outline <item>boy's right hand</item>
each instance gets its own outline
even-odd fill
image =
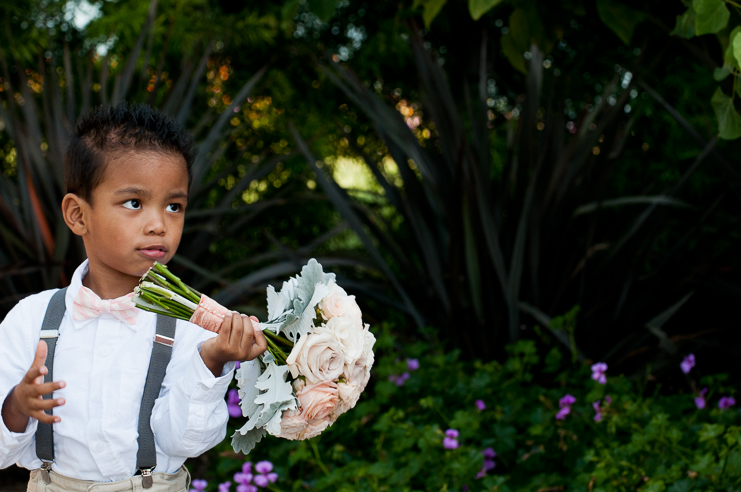
[[[65,387],[65,381],[43,383],[44,377],[49,370],[44,366],[48,349],[45,342],[39,341],[35,357],[31,367],[22,380],[11,392],[6,399],[2,407],[2,417],[7,428],[13,432],[20,433],[26,430],[29,417],[36,419],[40,422],[51,424],[61,421],[60,417],[47,414],[43,411],[65,404],[64,398],[43,400],[42,396]]]

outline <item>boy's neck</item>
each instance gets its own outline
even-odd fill
[[[139,278],[128,275],[116,270],[114,270],[104,264],[100,264],[92,259],[89,258],[88,271],[82,280],[82,285],[90,289],[103,300],[114,299],[131,293],[138,284]]]

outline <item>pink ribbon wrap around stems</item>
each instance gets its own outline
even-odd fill
[[[221,327],[226,316],[231,314],[232,312],[202,293],[200,301],[189,321],[209,331],[219,333]],[[250,316],[254,329],[259,329],[259,322],[256,317]]]

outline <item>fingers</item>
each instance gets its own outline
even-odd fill
[[[31,411],[42,411],[49,410],[63,405],[67,402],[62,398],[57,399],[39,399],[33,400],[31,407]]]
[[[32,366],[30,370],[26,374],[24,378],[24,382],[28,384],[41,384],[44,380],[44,376],[48,373],[48,369],[43,365],[40,367],[36,367]]]
[[[245,329],[243,319],[243,315],[233,311],[232,316],[232,329],[231,336],[229,340],[229,345],[235,347],[240,347],[243,336]]]
[[[219,332],[219,336],[227,345],[231,335],[232,327],[232,322],[233,316],[229,315],[225,316]]]
[[[40,422],[40,423],[51,424],[57,423],[61,421],[61,417],[46,414],[43,410],[39,410],[31,413],[30,417],[34,418]]]
[[[45,341],[40,340],[37,346],[37,348],[33,363],[32,364],[31,369],[35,368],[39,368],[44,366],[46,360],[48,349]]]
[[[251,347],[253,343],[253,335],[254,331],[253,324],[250,318],[245,315],[240,315],[243,325],[243,331],[241,339],[239,345],[239,350],[241,354],[248,354]]]
[[[259,330],[255,330],[255,334],[254,338],[257,351],[253,345],[251,351],[251,355],[255,358],[265,352],[268,348],[267,341],[263,332]]]
[[[34,387],[35,392],[40,396],[52,393],[55,391],[65,387],[66,383],[63,381],[58,382],[53,382],[41,384]]]

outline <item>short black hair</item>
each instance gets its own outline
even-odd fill
[[[106,165],[119,155],[134,151],[143,151],[182,155],[186,163],[189,188],[191,183],[191,169],[196,153],[193,137],[170,116],[143,104],[132,104],[124,102],[114,106],[102,106],[92,110],[78,121],[74,132],[71,136],[64,158],[66,192],[76,194],[90,203],[93,190],[101,183]]]

